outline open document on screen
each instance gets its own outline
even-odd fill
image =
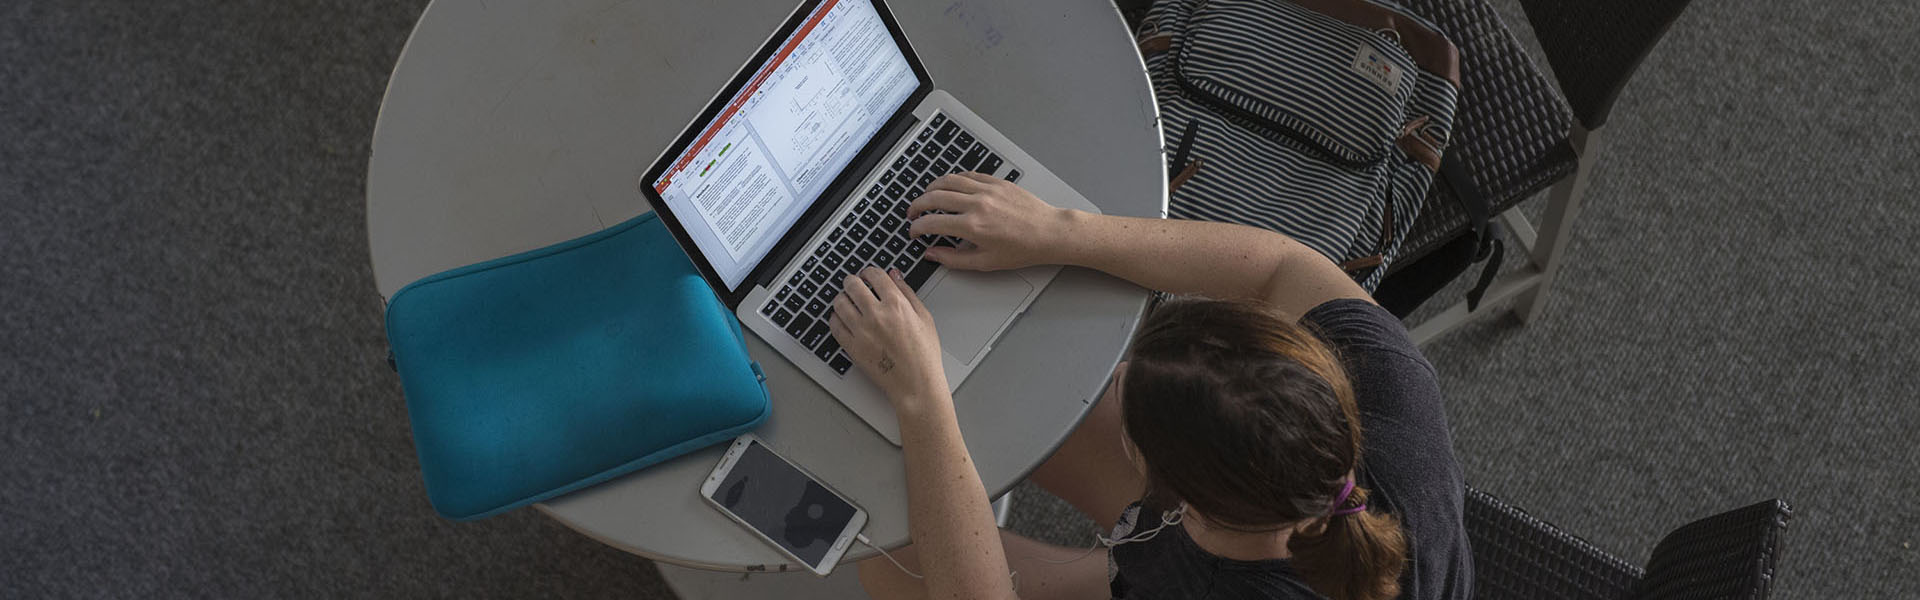
[[[870,0],[827,0],[817,7],[754,74],[653,185],[728,288],[735,288],[893,114],[916,87],[918,81]]]

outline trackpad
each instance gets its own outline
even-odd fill
[[[969,366],[980,351],[1012,316],[1034,288],[1023,276],[1010,272],[989,273],[949,270],[946,276],[922,298],[933,316],[945,352]]]

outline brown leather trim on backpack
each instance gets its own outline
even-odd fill
[[[1375,254],[1346,261],[1340,264],[1343,271],[1352,272],[1380,266],[1385,262],[1384,256],[1390,245],[1394,228],[1394,208],[1390,198],[1383,208],[1382,221],[1382,228]]]
[[[1299,5],[1350,24],[1376,31],[1390,29],[1398,34],[1400,44],[1422,69],[1446,79],[1457,89],[1461,86],[1458,64],[1458,49],[1440,33],[1428,28],[1419,22],[1408,19],[1383,6],[1359,0],[1293,0]]]
[[[1340,267],[1343,271],[1350,272],[1357,271],[1380,266],[1384,261],[1384,257],[1378,254],[1368,256],[1354,259],[1341,263]]]
[[[1395,142],[1402,151],[1428,168],[1432,172],[1438,172],[1441,164],[1441,145],[1431,138],[1425,127],[1431,120],[1430,116],[1424,115],[1405,124]]]
[[[1138,40],[1138,48],[1143,57],[1161,53],[1170,50],[1172,41],[1172,35],[1168,33],[1161,33],[1146,37],[1143,37]]]
[[[1196,175],[1205,159],[1196,159],[1192,161],[1169,181],[1168,188],[1169,196],[1189,179]]]

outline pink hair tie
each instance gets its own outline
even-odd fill
[[[1341,516],[1354,514],[1363,512],[1367,509],[1367,505],[1363,503],[1349,508],[1340,508],[1346,501],[1355,487],[1353,479],[1349,477],[1345,481],[1342,489],[1337,496],[1330,509],[1330,516]]]

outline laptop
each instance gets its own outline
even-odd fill
[[[829,331],[830,308],[846,277],[869,265],[900,270],[934,315],[949,384],[956,390],[1059,271],[1058,265],[988,273],[951,270],[922,257],[928,247],[967,243],[947,236],[908,236],[907,208],[937,176],[971,170],[1016,182],[1054,206],[1097,212],[1097,208],[944,90],[937,89],[893,16],[880,0],[809,0],[796,9],[642,176],[641,190],[711,287],[743,324],[888,440],[900,444],[896,415],[881,391],[856,368]]]

